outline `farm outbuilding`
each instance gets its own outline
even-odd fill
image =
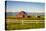
[[[22,11],[20,11],[16,16],[16,18],[25,18],[27,14],[26,12]]]

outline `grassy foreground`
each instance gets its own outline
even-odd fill
[[[17,18],[11,16],[11,17],[7,17],[8,20],[5,21],[9,21],[9,22],[7,22],[7,26],[6,26],[7,30],[21,30],[22,29],[23,30],[23,29],[39,29],[39,28],[44,28],[45,26],[44,26],[45,24],[44,24],[44,17],[41,17],[41,18],[31,17],[31,18],[24,18],[23,20],[28,20],[27,22],[28,22],[28,23],[24,23],[23,25],[22,22],[19,21],[19,18],[17,22],[20,22],[20,23],[17,23],[16,22],[14,23],[14,20],[16,21],[15,19]],[[34,21],[34,20],[39,20],[39,23],[31,23],[31,20],[33,20],[33,22],[36,22],[36,21]],[[12,21],[13,23],[8,23]],[[40,23],[40,21],[43,23]],[[41,20],[43,20],[42,22]],[[12,19],[12,20],[9,19]],[[30,20],[30,21],[29,20]],[[37,22],[38,22],[38,21]],[[30,23],[29,23],[30,22]]]
[[[34,23],[26,23],[22,24],[18,23],[10,23],[7,25],[7,29],[10,30],[14,30],[25,29],[33,29],[44,28],[44,23],[36,23],[38,24]]]
[[[35,23],[31,23],[31,22],[34,22],[30,20],[30,21],[25,21],[22,25],[22,22],[18,20],[17,22],[14,22],[14,19],[13,19],[13,22],[10,23],[7,23],[7,30],[20,30],[20,29],[38,29],[38,28],[44,28],[44,20],[43,21],[37,21],[38,23],[36,23],[36,21],[34,21]],[[25,23],[25,22],[28,22],[28,23]],[[9,20],[10,21],[10,20]],[[12,20],[11,20],[12,21]],[[14,23],[13,23],[14,22]],[[18,23],[17,22],[18,22]],[[19,22],[20,22],[20,23]],[[29,23],[30,22],[30,23]],[[42,23],[41,23],[42,22]]]

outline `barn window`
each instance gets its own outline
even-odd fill
[[[25,17],[23,14],[23,19]]]

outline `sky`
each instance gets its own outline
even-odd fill
[[[45,9],[45,4],[44,3],[32,2],[28,2],[16,1],[7,1],[7,12],[18,12],[22,11],[29,12],[46,12],[44,11]]]
[[[40,2],[44,3],[45,0],[4,0],[7,1],[20,1],[31,2]]]

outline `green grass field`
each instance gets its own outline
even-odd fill
[[[7,30],[19,30],[23,29],[21,30],[26,29],[35,29],[44,28],[45,26],[44,22],[44,18],[43,17],[39,18],[31,17],[33,18],[28,18],[20,19],[16,19],[12,17],[10,18],[12,19],[8,18],[6,19],[7,27],[6,25]],[[22,22],[22,20],[23,20],[23,21]]]
[[[30,20],[30,21],[25,21],[22,23],[22,21],[19,21],[19,20],[16,23],[13,18],[13,21],[10,21],[9,23],[7,23],[7,28],[8,30],[19,30],[19,29],[36,29],[36,28],[44,28],[44,20],[43,21],[32,21]],[[25,22],[28,22],[28,23],[25,23]],[[34,24],[33,22],[35,22]],[[29,23],[30,22],[30,23]],[[31,22],[32,22],[32,23]],[[42,23],[41,23],[42,22]]]
[[[26,23],[22,24],[18,23],[12,23],[8,24],[7,30],[8,29],[9,30],[14,30],[25,29],[35,29],[38,28],[36,29],[43,28],[44,28],[44,23],[36,23],[38,24],[34,23]]]

